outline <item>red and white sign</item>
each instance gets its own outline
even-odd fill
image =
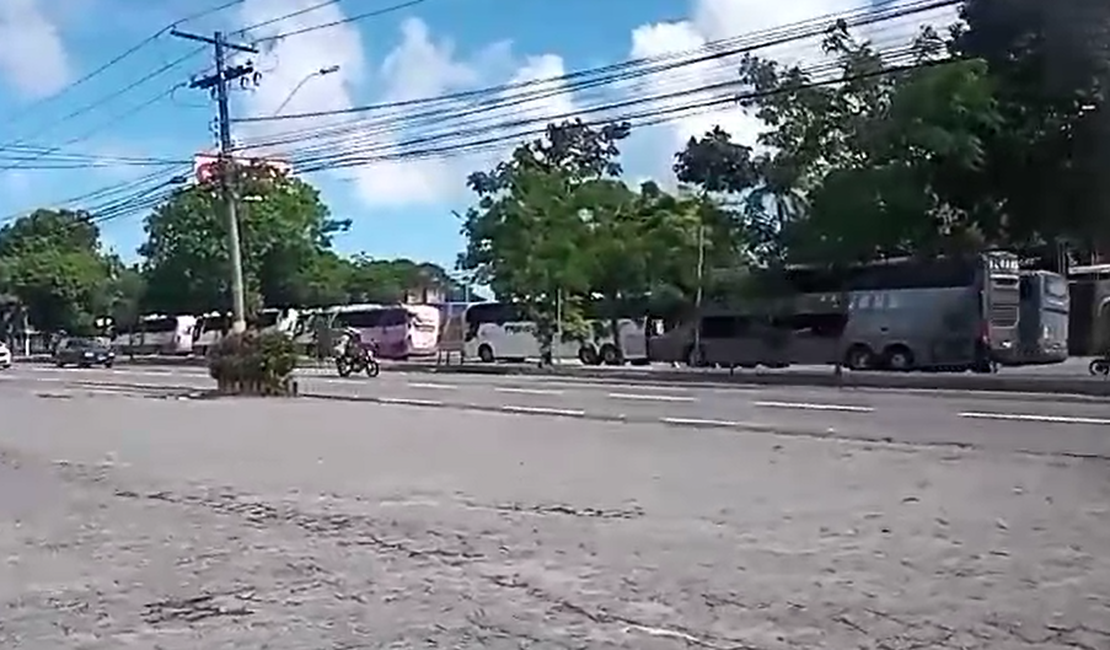
[[[205,183],[213,180],[219,170],[219,157],[217,153],[203,152],[194,155],[194,177],[197,183]],[[282,175],[290,174],[292,170],[291,164],[286,161],[272,159],[252,158],[240,158],[232,157],[232,162],[236,165],[246,167],[263,165]]]

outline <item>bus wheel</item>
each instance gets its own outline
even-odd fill
[[[844,366],[852,370],[868,370],[873,368],[875,364],[875,360],[874,353],[865,345],[854,345],[845,353]]]
[[[586,345],[579,348],[578,355],[579,360],[583,365],[594,366],[599,364],[600,360],[597,352],[592,345]]]
[[[888,348],[884,353],[884,366],[897,371],[907,371],[912,369],[914,364],[913,354],[906,346],[896,345]]]
[[[619,351],[615,346],[606,343],[601,350],[601,359],[604,364],[610,366],[614,366],[621,365],[623,361]]]
[[[495,357],[492,348],[487,344],[482,344],[478,350],[478,356],[480,361],[484,363],[492,363]]]
[[[691,346],[687,351],[686,356],[686,362],[689,367],[700,368],[707,366],[703,350],[695,346]]]

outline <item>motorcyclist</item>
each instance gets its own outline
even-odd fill
[[[361,331],[359,329],[351,327],[344,327],[341,334],[342,338],[341,347],[341,351],[342,355],[350,359],[355,359],[360,357],[367,352],[363,343]]]

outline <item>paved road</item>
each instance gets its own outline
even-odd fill
[[[1110,457],[1110,404],[1096,399],[1062,399],[1053,396],[957,394],[937,392],[789,387],[703,387],[645,384],[625,384],[595,380],[541,377],[458,376],[430,378],[419,373],[385,373],[373,381],[362,377],[344,379],[309,370],[302,375],[302,392],[316,396],[368,400],[397,405],[510,412],[544,416],[739,430],[774,430],[785,434],[890,441],[922,445],[951,445],[1003,450]],[[23,367],[0,375],[0,384],[33,392],[51,389],[98,393],[208,389],[213,384],[201,369],[141,369],[85,370]]]
[[[900,446],[541,416],[342,402],[259,400],[184,401],[83,394],[60,382],[40,382],[70,399],[36,398],[21,379],[0,385],[0,646],[15,648],[268,648],[487,647],[784,650],[802,648],[1003,648],[1047,650],[1105,648],[1110,642],[1110,482],[1105,461],[984,451]]]

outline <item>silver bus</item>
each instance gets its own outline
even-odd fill
[[[653,331],[648,346],[651,360],[738,367],[841,363],[856,370],[913,369],[990,371],[999,363],[1016,363],[1020,296],[1018,257],[1010,252],[990,252],[972,256],[928,259],[904,258],[859,265],[835,272],[819,267],[791,267],[782,274],[788,296],[765,304],[752,303],[742,309],[711,308],[668,332]]]
[[[1068,280],[1060,274],[1043,270],[1023,270],[1020,275],[1020,298],[1019,345],[1017,364],[1047,364],[1064,362],[1068,357],[1068,346],[1070,302]]]

